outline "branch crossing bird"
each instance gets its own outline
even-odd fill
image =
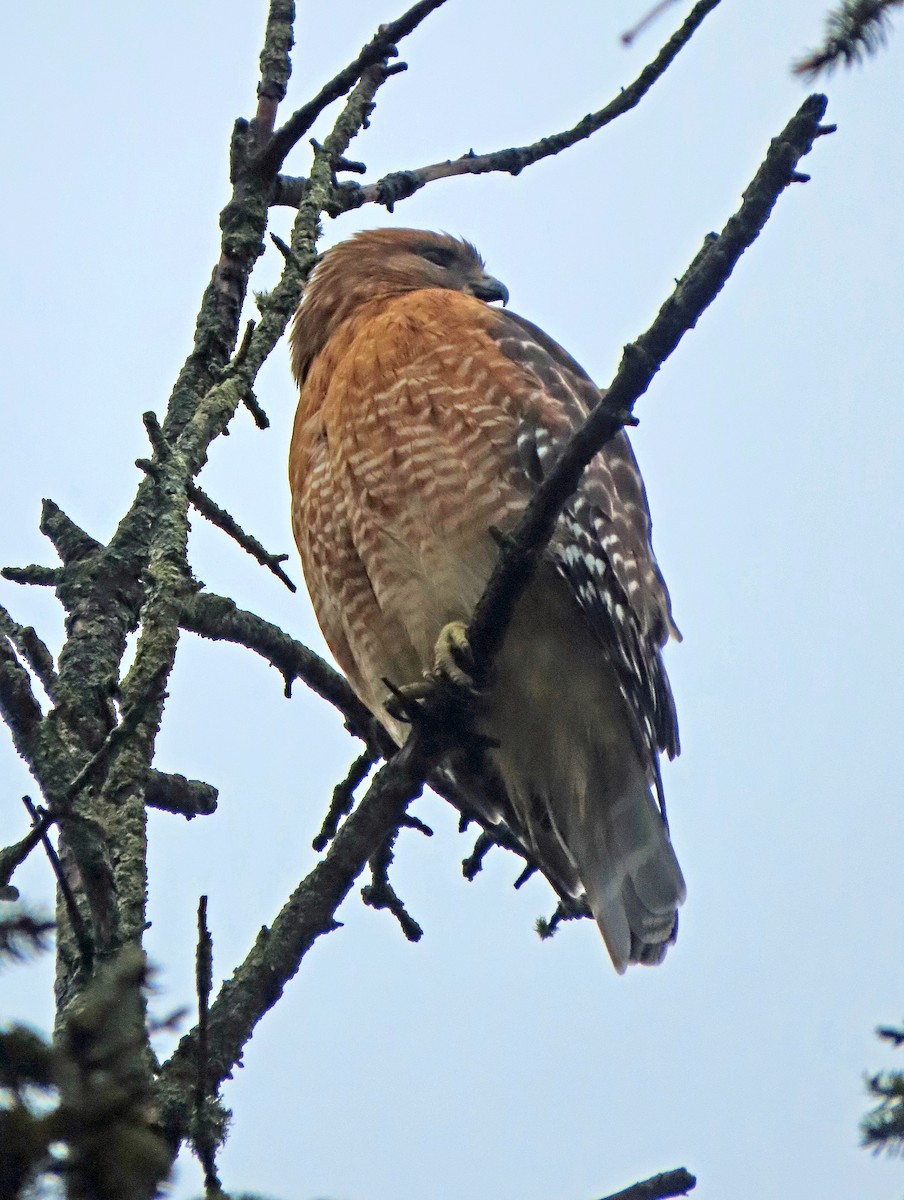
[[[317,618],[332,652],[359,696],[401,745],[407,729],[386,707],[392,684],[413,686],[438,668],[459,677],[468,652],[461,637],[498,557],[498,533],[509,531],[600,393],[581,367],[539,327],[492,302],[509,300],[505,286],[488,274],[474,246],[447,235],[395,227],[361,233],[325,252],[314,269],[291,330],[291,358],[300,393],[289,460],[293,529]],[[481,770],[461,779],[468,801],[486,822],[505,823],[560,891],[587,900],[617,971],[634,962],[658,964],[675,937],[685,886],[661,809],[660,753],[673,757],[680,749],[675,708],[660,650],[670,636],[678,637],[665,584],[653,554],[646,492],[627,437],[622,431],[595,456],[563,513],[543,561],[518,604],[488,684],[474,700],[474,729],[497,746],[483,753]]]

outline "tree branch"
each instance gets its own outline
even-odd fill
[[[17,842],[0,850],[0,899],[9,900],[18,898],[18,890],[11,887],[10,881],[14,872],[25,860],[36,846],[41,842],[44,835],[52,823],[54,819],[46,810],[33,823],[29,832]]]
[[[251,123],[252,137],[257,144],[264,145],[273,133],[278,106],[285,97],[291,73],[291,50],[294,44],[294,31],[295,8],[294,0],[271,0],[269,7],[263,47],[260,57],[260,79],[257,90],[258,104],[255,116]]]
[[[396,919],[406,939],[411,942],[418,942],[423,934],[423,930],[416,920],[409,914],[403,902],[390,883],[388,873],[393,860],[393,848],[399,829],[395,828],[387,836],[381,845],[369,861],[372,878],[371,883],[362,888],[361,895],[363,902],[372,908],[388,910]]]
[[[311,128],[322,112],[333,102],[349,92],[369,68],[397,55],[396,42],[411,33],[428,16],[446,0],[420,0],[396,20],[380,26],[372,39],[349,64],[320,89],[316,96],[294,112],[291,116],[273,135],[256,158],[255,167],[262,177],[270,179],[274,178],[291,150]]]
[[[377,757],[370,750],[366,750],[351,763],[345,778],[334,789],[329,808],[318,833],[312,843],[312,848],[318,852],[323,851],[335,835],[341,821],[353,808],[355,791],[375,764]]]
[[[244,531],[231,515],[217,504],[197,485],[190,484],[188,488],[188,496],[193,507],[207,519],[234,540],[259,563],[266,567],[284,583],[291,592],[297,592],[297,587],[280,565],[289,558],[288,554],[276,555],[269,553],[258,540]]]
[[[678,1168],[652,1177],[634,1184],[619,1192],[603,1198],[603,1200],[669,1200],[669,1198],[685,1195],[696,1187],[696,1178],[684,1168]]]
[[[708,15],[721,0],[699,0],[681,27],[631,85],[623,90],[603,108],[586,116],[571,128],[543,138],[529,145],[477,155],[472,151],[455,159],[436,163],[416,169],[394,172],[371,184],[343,183],[338,191],[336,204],[327,210],[332,217],[369,203],[385,205],[391,212],[394,204],[412,195],[430,182],[459,175],[504,172],[516,175],[529,166],[543,159],[557,154],[592,135],[636,106],[668,68]],[[274,202],[285,204],[304,190],[294,181],[284,178],[274,195]]]
[[[238,608],[230,598],[204,592],[183,600],[180,622],[183,628],[206,638],[242,645],[264,658],[282,674],[288,697],[293,680],[298,679],[342,713],[351,732],[370,745],[380,747],[380,753],[391,753],[395,746],[342,676],[318,655],[275,625],[252,613]]]
[[[651,24],[667,10],[676,0],[660,0],[654,7],[641,17],[631,28],[621,35],[621,41],[623,45],[628,46]]]
[[[42,534],[50,540],[64,564],[84,561],[101,549],[101,544],[85,532],[73,521],[51,499],[44,499],[39,527]]]
[[[542,484],[504,547],[488,585],[472,616],[467,634],[477,667],[476,684],[485,680],[504,637],[514,606],[530,579],[554,531],[559,514],[577,487],[583,470],[609,439],[630,420],[634,404],[648,387],[655,374],[726,283],[739,258],[761,232],[779,195],[790,183],[806,179],[795,171],[798,160],[808,153],[817,137],[833,130],[820,124],[828,102],[823,95],[808,96],[779,137],[773,140],[760,168],[744,193],[741,206],[719,235],[711,234],[648,330],[624,350],[620,367],[608,391],[573,438]]]
[[[8,635],[4,630],[5,624],[16,625],[7,611],[0,605],[0,714],[10,730],[16,750],[30,766],[33,762],[36,742],[43,717],[40,705],[34,695],[28,673],[18,660]]]
[[[21,584],[56,587],[61,580],[62,572],[59,568],[52,568],[37,564],[30,564],[24,567],[7,567],[0,569],[0,576],[9,581]]]
[[[217,810],[218,792],[214,786],[202,781],[189,779],[179,774],[166,773],[152,769],[148,774],[145,790],[145,800],[148,805],[159,810],[183,816],[189,820],[202,815],[210,815]]]

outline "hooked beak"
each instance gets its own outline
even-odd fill
[[[481,300],[488,302],[501,301],[503,306],[507,305],[509,298],[509,291],[502,282],[491,276],[483,274],[471,284],[470,290],[472,295]]]

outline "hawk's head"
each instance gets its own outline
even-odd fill
[[[484,301],[508,301],[508,291],[500,281],[487,274],[483,260],[472,243],[439,233],[410,229],[389,228],[362,232],[326,251],[313,270],[293,324],[291,339],[293,373],[300,385],[312,361],[334,330],[362,304],[375,299],[425,289],[442,289],[462,291]]]

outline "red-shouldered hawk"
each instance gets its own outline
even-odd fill
[[[403,228],[363,232],[326,252],[315,267],[290,335],[293,370],[301,392],[289,455],[293,527],[312,601],[326,641],[361,699],[401,744],[406,730],[387,713],[388,681],[410,685],[432,669],[439,636],[456,622],[467,622],[498,558],[496,531],[511,530],[537,486],[600,394],[583,369],[550,337],[526,320],[489,302],[509,299],[504,285],[488,275],[474,246],[446,235]],[[549,875],[566,893],[586,897],[618,972],[630,962],[658,963],[675,937],[684,881],[652,789],[661,793],[658,754],[679,752],[675,708],[659,650],[675,630],[667,591],[653,555],[645,490],[628,439],[621,432],[594,458],[561,518],[542,564],[516,608],[488,688],[477,700],[476,730],[499,744],[485,754],[486,786],[472,780],[474,808],[487,819],[505,822]]]

